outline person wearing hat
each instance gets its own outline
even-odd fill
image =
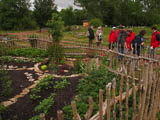
[[[96,32],[96,41],[97,47],[99,47],[102,41],[102,37],[103,33],[101,25],[100,28],[99,26]]]
[[[109,49],[112,49],[110,48],[114,49],[117,37],[116,28],[117,27],[112,27],[112,29],[109,35],[109,39],[108,37],[109,41]]]

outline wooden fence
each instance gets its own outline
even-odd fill
[[[132,115],[132,120],[158,120],[157,115],[160,111],[160,101],[159,103],[160,95],[160,76],[159,61],[154,59],[149,58],[145,55],[138,57],[136,57],[131,54],[122,54],[116,51],[105,49],[107,48],[101,47],[102,48],[89,47],[79,44],[71,46],[70,45],[66,45],[62,43],[63,47],[67,49],[83,49],[83,51],[89,50],[93,50],[98,51],[96,55],[102,58],[101,54],[103,53],[109,57],[109,64],[107,69],[112,72],[119,75],[121,78],[120,83],[120,87],[119,91],[117,91],[117,86],[116,81],[117,80],[113,79],[112,83],[108,83],[105,90],[99,90],[99,109],[96,114],[93,115],[93,105],[94,101],[90,95],[89,100],[89,108],[87,112],[86,110],[86,115],[84,116],[85,120],[101,120],[105,119],[109,120],[112,118],[114,120],[118,119],[123,120],[129,120],[129,111],[132,107],[133,110]],[[9,41],[0,43],[6,46],[17,47],[27,47],[25,48],[31,47],[28,40],[14,40]],[[37,39],[36,48],[43,49],[47,49],[51,41]],[[73,116],[73,120],[82,120],[77,110],[76,105],[76,101],[72,101]],[[63,111],[57,111],[58,120],[64,120]],[[132,106],[129,106],[129,98],[133,99],[132,100]],[[123,116],[123,112],[122,110],[125,103],[125,116]],[[45,116],[41,113],[41,120],[45,120]],[[103,99],[104,95],[104,91],[106,91],[106,100]],[[116,106],[120,106],[117,114],[116,112]],[[120,94],[116,97],[116,91]],[[120,56],[121,60],[118,60],[118,56]],[[125,91],[122,89],[125,85]]]

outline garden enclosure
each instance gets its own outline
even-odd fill
[[[123,119],[128,120],[129,118],[141,120],[154,120],[158,119],[157,116],[160,111],[160,104],[159,100],[160,96],[160,84],[159,61],[157,60],[151,59],[147,57],[147,52],[140,57],[135,57],[131,55],[126,55],[118,53],[116,49],[112,51],[107,49],[104,47],[98,48],[94,47],[90,48],[87,45],[79,43],[74,43],[64,44],[64,42],[60,44],[66,49],[70,49],[70,51],[65,53],[67,55],[86,55],[90,51],[95,51],[97,59],[97,69],[101,66],[101,61],[104,56],[108,56],[106,60],[108,63],[107,69],[112,72],[120,76],[122,78],[118,84],[115,78],[112,83],[106,84],[106,90],[99,90],[99,111],[94,115],[92,115],[94,101],[90,95],[89,100],[89,109],[86,113],[85,118],[87,120],[101,120],[105,119],[110,120],[111,118],[115,120],[118,119],[122,120]],[[0,42],[4,47],[14,49],[18,47],[26,48],[31,47],[35,47],[39,49],[47,49],[51,42],[48,38],[39,39],[37,38],[31,38],[24,40],[17,40],[19,39]],[[73,116],[74,120],[81,119],[77,111],[76,105],[76,101],[72,101]],[[63,112],[58,110],[58,119],[61,120],[63,119]],[[125,116],[123,116],[122,109],[125,109]],[[118,56],[121,56],[121,61],[118,61]],[[130,108],[132,113],[130,117],[129,114]],[[42,119],[46,118],[41,114]],[[137,65],[137,68],[135,69],[134,65]],[[81,51],[78,54],[77,51]],[[118,94],[115,93],[118,92]]]

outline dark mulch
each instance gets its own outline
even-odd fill
[[[33,84],[33,82],[29,82],[25,74],[23,73],[27,72],[31,74],[32,74],[33,77],[36,81],[38,78],[38,77],[35,73],[34,71],[20,70],[21,71],[9,70],[11,71],[8,71],[9,76],[10,76],[11,81],[12,79],[12,86],[11,86],[13,89],[12,95],[8,97],[0,96],[0,102],[3,101],[8,100],[8,99],[13,97],[21,92],[22,92],[23,89],[28,87],[29,86]]]
[[[32,62],[19,62],[13,61],[15,62],[10,62],[4,63],[8,66],[18,66],[16,67],[21,68],[26,67],[27,68],[34,67],[34,64],[36,63]]]
[[[55,101],[54,104],[50,110],[48,115],[46,117],[48,118],[45,120],[50,120],[48,119],[52,117],[55,119],[53,120],[57,120],[56,114],[57,112],[57,110],[62,110],[63,106],[66,104],[70,104],[71,100],[73,99],[76,94],[76,91],[78,83],[80,78],[83,78],[82,77],[78,77],[74,78],[70,78],[66,79],[70,82],[70,85],[65,87],[64,89],[56,91],[53,87],[52,89],[45,91],[40,92],[41,98],[40,100],[32,101],[30,100],[29,95],[27,95],[23,98],[21,98],[14,104],[10,106],[10,111],[6,117],[5,119],[14,119],[12,118],[16,116],[17,120],[29,120],[27,119],[31,118],[36,115],[39,115],[39,113],[34,112],[34,108],[38,105],[39,105],[40,101],[41,101],[46,98],[50,96],[51,93],[56,93],[56,96],[54,100]],[[59,80],[61,79],[57,79],[55,80]]]

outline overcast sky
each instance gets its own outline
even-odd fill
[[[69,6],[73,6],[73,8],[77,8],[77,7],[73,5],[73,1],[75,0],[55,0],[55,4],[58,6],[58,10],[59,10],[69,7]],[[33,2],[35,0],[30,0]]]

